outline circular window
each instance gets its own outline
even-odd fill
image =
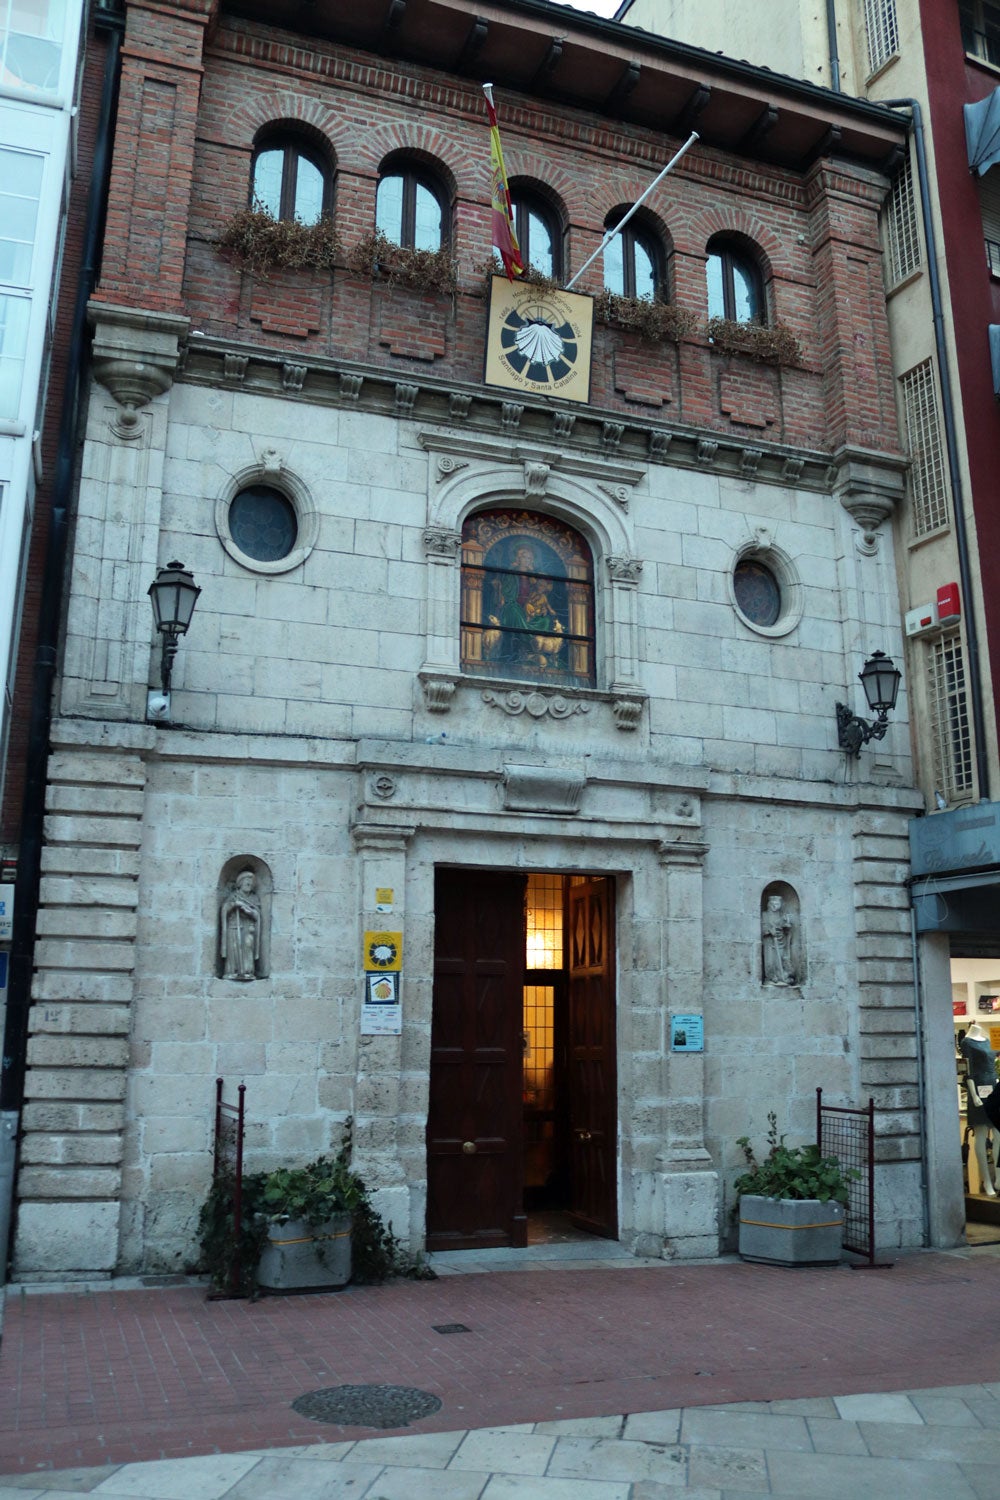
[[[781,588],[775,575],[764,563],[752,558],[743,558],[736,565],[733,582],[737,607],[748,622],[759,627],[767,628],[775,625],[780,618],[782,602]]]
[[[295,508],[286,496],[276,489],[262,485],[255,485],[237,492],[230,504],[228,515],[229,532],[235,545],[248,557],[259,562],[274,562],[287,558],[297,544],[298,526]]]

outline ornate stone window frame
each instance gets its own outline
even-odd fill
[[[473,689],[488,703],[499,704],[507,713],[521,711],[507,706],[512,697],[533,701],[529,712],[537,718],[538,700],[548,703],[542,685],[463,672],[460,660],[461,544],[463,522],[473,510],[509,506],[547,513],[580,531],[590,546],[594,562],[594,586],[596,687],[559,686],[553,720],[569,717],[565,705],[610,699],[616,725],[625,731],[637,728],[647,695],[639,682],[637,601],[642,562],[634,555],[633,528],[629,513],[632,490],[642,477],[642,468],[584,458],[533,444],[514,444],[424,431],[418,437],[429,457],[428,504],[423,540],[426,563],[426,653],[420,676],[425,706],[429,712],[448,712],[458,685]]]
[[[788,634],[801,622],[804,606],[804,590],[798,571],[791,557],[782,549],[774,544],[771,534],[766,528],[757,528],[752,536],[737,548],[727,575],[727,585],[730,601],[741,623],[748,629],[761,636],[777,638]],[[757,561],[769,569],[776,579],[781,597],[780,612],[776,621],[771,625],[763,625],[755,622],[744,614],[737,601],[735,589],[735,574],[738,564],[746,560]]]
[[[303,563],[314,548],[318,536],[319,515],[309,489],[287,466],[277,450],[266,448],[258,461],[232,475],[217,498],[215,505],[215,524],[218,537],[226,553],[242,567],[257,574],[274,575],[289,572]],[[254,484],[265,484],[285,496],[295,510],[297,529],[296,544],[286,556],[273,561],[261,561],[251,557],[239,547],[232,534],[229,523],[230,506],[238,493]]]

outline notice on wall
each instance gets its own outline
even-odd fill
[[[376,888],[375,897],[375,909],[378,914],[383,915],[391,914],[394,902],[394,892],[393,888]]]
[[[671,1020],[671,1050],[677,1052],[702,1052],[704,1048],[704,1029],[703,1016],[699,1014],[674,1015]]]
[[[364,932],[363,945],[363,968],[367,971],[400,971],[402,966],[403,933],[398,931],[376,931],[370,930]]]
[[[8,943],[13,942],[14,883],[0,883],[0,943]]]
[[[396,972],[367,972],[365,976],[365,991],[362,1006],[361,1035],[400,1035],[402,1028],[400,993],[400,975]]]

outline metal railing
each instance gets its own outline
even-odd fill
[[[857,1108],[826,1105],[822,1102],[822,1089],[818,1087],[816,1137],[821,1154],[837,1157],[842,1170],[853,1169],[857,1174],[850,1187],[850,1195],[846,1210],[843,1247],[851,1253],[861,1256],[869,1267],[875,1267],[874,1160],[874,1099],[870,1098],[866,1108]]]
[[[215,1295],[236,1297],[244,1295],[239,1254],[242,1230],[242,1203],[243,1157],[245,1122],[245,1083],[238,1086],[238,1102],[232,1105],[223,1099],[224,1080],[220,1076],[216,1081],[215,1122],[213,1156],[213,1185],[221,1188],[230,1194],[232,1221],[232,1257],[225,1288]]]

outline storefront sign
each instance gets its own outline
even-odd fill
[[[912,873],[918,877],[1000,864],[1000,804],[993,802],[981,802],[969,807],[959,808],[912,820],[909,825]]]
[[[702,1052],[704,1048],[704,1032],[703,1015],[699,1014],[673,1015],[671,1023],[671,1050],[678,1052]]]

